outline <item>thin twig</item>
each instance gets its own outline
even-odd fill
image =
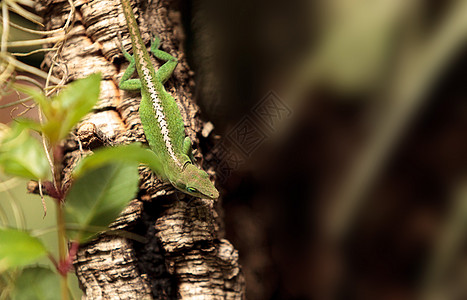
[[[42,181],[40,178],[38,181],[39,192],[44,213],[43,216],[43,218],[45,218],[47,214],[47,209],[46,205],[42,188]]]
[[[37,87],[41,88],[42,90],[42,84],[40,83],[36,80],[30,77],[21,75],[18,75],[15,77],[16,81],[26,81],[30,83],[31,83]]]
[[[19,15],[32,22],[43,27],[45,26],[40,22],[42,22],[42,18],[24,9],[16,3],[12,1],[10,1],[9,3],[8,1],[11,10]]]
[[[61,32],[65,31],[64,30],[63,28],[55,29],[56,30],[43,31],[30,29],[19,25],[13,22],[9,21],[9,25],[12,27],[16,28],[25,32],[26,32],[39,35],[49,35]],[[0,15],[0,20],[4,20],[3,19]]]
[[[15,69],[13,64],[9,63],[8,63],[6,68],[5,69],[0,75],[0,84],[5,82],[10,78],[13,73]]]
[[[9,63],[14,64],[15,68],[38,76],[43,78],[47,78],[47,73],[43,71],[19,61],[9,55],[1,55],[0,58]],[[48,79],[55,84],[59,84],[60,80],[52,76]]]
[[[42,52],[48,52],[55,51],[58,49],[56,48],[45,48],[43,49],[38,49],[25,53],[21,53],[15,52],[11,53],[11,55],[16,56],[23,57],[31,55]]]
[[[20,104],[26,108],[26,109],[21,112],[18,114],[17,114],[16,118],[19,117],[23,116],[24,115],[29,111],[34,108],[35,108],[36,104],[34,103],[33,105],[29,106],[24,103],[22,103]]]
[[[30,8],[34,8],[34,7],[36,3],[34,1],[30,0],[16,0],[16,2],[24,6],[26,6]]]
[[[33,98],[31,97],[26,97],[28,98],[21,99],[4,105],[0,105],[0,109],[2,109],[17,105],[28,101],[33,100]]]
[[[61,41],[66,37],[59,35],[61,36],[56,36],[45,38],[29,40],[18,41],[8,42],[6,44],[7,47],[18,47],[31,46],[42,45],[48,43],[52,43]]]
[[[7,48],[6,44],[8,40],[9,28],[9,14],[7,4],[5,1],[2,4],[2,15],[4,16],[3,21],[3,28],[1,40],[1,45],[0,50],[2,54],[6,53],[7,52]]]

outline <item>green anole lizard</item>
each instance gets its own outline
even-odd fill
[[[210,180],[208,174],[194,165],[191,159],[191,140],[185,136],[183,119],[174,98],[165,90],[164,84],[171,76],[178,62],[176,58],[158,48],[160,41],[156,36],[151,46],[151,51],[157,59],[166,61],[156,72],[152,64],[146,47],[142,40],[139,29],[130,4],[129,0],[121,0],[132,44],[133,56],[123,50],[124,55],[130,63],[122,77],[119,86],[122,90],[140,90],[142,95],[139,112],[146,138],[152,151],[156,154],[161,166],[158,170],[152,170],[160,177],[169,181],[176,188],[185,193],[196,197],[214,199],[218,198],[219,193]],[[135,67],[139,78],[135,79],[129,79],[135,73]]]

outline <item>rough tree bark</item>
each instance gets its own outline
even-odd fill
[[[219,202],[200,200],[184,201],[182,194],[177,192],[168,184],[159,181],[148,169],[140,168],[141,174],[140,192],[118,219],[112,224],[112,228],[132,233],[115,235],[103,234],[88,244],[81,246],[75,261],[75,270],[87,299],[244,299],[244,280],[238,261],[238,253],[223,236]],[[102,76],[100,101],[92,114],[83,121],[65,144],[65,161],[62,174],[65,184],[69,181],[70,171],[80,157],[101,146],[139,141],[145,142],[144,136],[138,115],[139,93],[127,93],[118,89],[118,82],[127,65],[120,50],[121,44],[131,53],[131,46],[119,0],[107,0],[81,1],[73,1],[75,7],[74,22],[59,56],[47,55],[44,62],[44,69],[54,66],[52,74],[69,82],[100,71]],[[204,124],[199,118],[199,107],[192,101],[194,82],[182,48],[183,36],[179,13],[171,1],[133,2],[135,14],[142,30],[143,40],[149,44],[151,31],[161,38],[162,49],[177,57],[180,63],[166,86],[167,90],[177,98],[185,123],[187,134],[198,149]],[[37,10],[43,14],[48,30],[62,27],[70,10],[70,3],[65,0],[37,0]],[[213,166],[203,165],[204,169],[214,177]],[[202,155],[199,150],[195,152],[199,162]],[[159,62],[153,61],[157,68]]]

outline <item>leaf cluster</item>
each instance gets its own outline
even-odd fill
[[[161,168],[155,154],[138,144],[134,144],[98,149],[91,155],[81,159],[74,171],[72,184],[67,191],[61,190],[61,183],[48,181],[53,175],[54,166],[62,164],[61,158],[53,155],[69,133],[91,110],[99,99],[100,74],[96,74],[69,84],[58,95],[48,98],[39,90],[23,85],[15,84],[16,89],[31,96],[39,106],[45,118],[41,123],[26,119],[18,120],[12,127],[0,126],[0,171],[11,176],[37,180],[55,191],[48,194],[56,198],[57,207],[64,217],[64,224],[57,223],[57,228],[64,227],[69,240],[79,244],[87,242],[101,232],[105,231],[137,193],[139,180],[138,165],[144,163],[155,169]],[[56,267],[55,272],[41,267],[35,267],[31,265],[46,255],[51,256],[50,252],[38,237],[23,229],[0,227],[0,274],[8,271],[24,269],[14,282],[16,287],[12,294],[17,293],[25,276],[43,274],[44,282],[50,282],[50,276],[55,276],[65,268],[63,258],[57,259],[51,258]],[[39,132],[45,143],[40,142],[35,132]],[[41,290],[43,292],[47,295],[47,290]],[[73,259],[68,259],[69,265]]]

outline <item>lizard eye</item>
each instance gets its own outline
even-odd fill
[[[187,187],[187,191],[193,193],[199,192],[197,190],[197,189],[191,187]]]

